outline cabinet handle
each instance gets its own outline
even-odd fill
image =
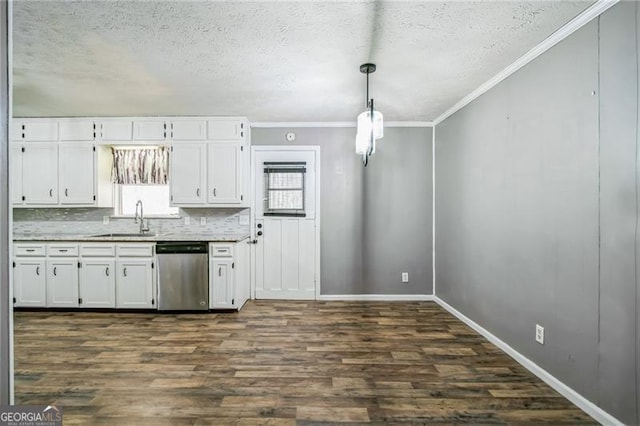
[[[126,278],[127,274],[127,269],[125,266],[123,269],[123,274]]]
[[[50,197],[54,196],[53,195],[53,190],[51,189],[50,188],[49,193]]]
[[[57,267],[54,267],[53,270],[53,275],[56,276],[57,274],[56,270],[57,272]]]
[[[40,270],[38,265],[36,268],[36,275],[40,275],[39,272]]]
[[[105,273],[107,277],[108,275],[109,277],[109,267],[106,267]]]
[[[65,197],[68,197],[68,188],[65,188]]]
[[[219,267],[219,271],[217,272],[219,272],[219,276],[221,276],[221,267]]]
[[[197,197],[200,197],[200,188],[198,188],[197,187],[196,192]]]
[[[217,195],[216,192],[216,187],[215,189],[214,187],[213,192],[214,197],[218,196]]]
[[[36,250],[34,249],[26,249],[27,252],[33,252]]]
[[[65,253],[69,250],[67,249],[59,249],[60,252]]]

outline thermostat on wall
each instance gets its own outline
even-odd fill
[[[286,140],[290,142],[293,142],[296,138],[296,137],[295,133],[291,132],[287,132],[289,133],[286,133]]]

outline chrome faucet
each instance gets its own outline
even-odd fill
[[[143,213],[143,204],[141,200],[138,200],[136,204],[135,214],[134,219],[134,223],[138,223],[138,218],[140,218],[140,228],[139,233],[142,234],[149,231],[148,223],[148,219],[147,222],[147,226],[145,226],[144,218]],[[138,206],[140,207],[139,214],[138,213]]]

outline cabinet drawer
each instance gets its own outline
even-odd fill
[[[91,243],[87,243],[80,246],[80,255],[84,257],[115,257],[115,244]]]
[[[45,245],[43,244],[14,244],[14,256],[45,256],[46,252]]]
[[[52,257],[77,257],[79,252],[77,244],[48,244],[48,255]]]
[[[153,248],[154,244],[140,244],[135,243],[131,244],[117,244],[117,255],[123,257],[153,257]]]
[[[233,257],[233,244],[225,243],[210,243],[210,257]]]

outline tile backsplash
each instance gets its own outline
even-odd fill
[[[44,235],[59,234],[93,234],[118,232],[138,232],[139,224],[134,223],[133,218],[121,218],[111,217],[114,209],[106,208],[51,208],[23,209],[13,209],[13,230],[15,234],[40,234]],[[216,208],[193,208],[189,209],[180,209],[180,218],[149,218],[150,233],[161,234],[249,234],[249,221],[250,209]],[[103,224],[104,217],[109,217],[109,224]],[[201,218],[204,218],[205,224],[201,224]],[[190,223],[186,225],[186,217]]]

